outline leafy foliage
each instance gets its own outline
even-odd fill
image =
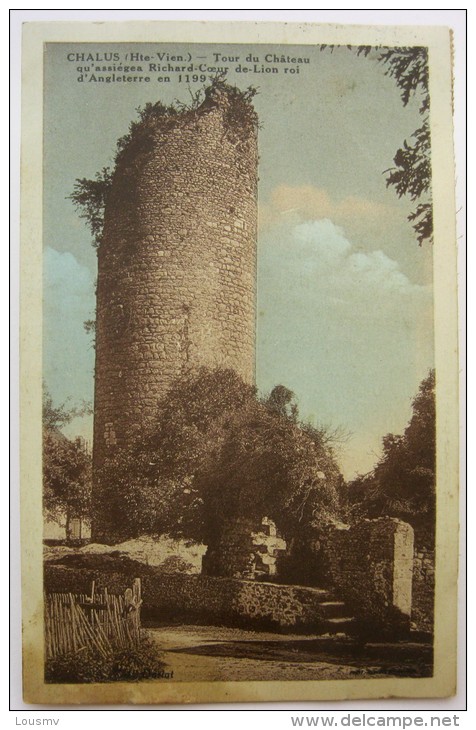
[[[403,147],[398,150],[394,158],[395,167],[390,169],[386,180],[387,186],[394,186],[399,197],[406,195],[414,202],[425,196],[429,198],[421,204],[407,218],[412,222],[420,247],[426,239],[432,244],[433,238],[433,223],[431,199],[431,144],[428,112],[430,103],[428,86],[429,78],[427,49],[422,47],[408,47],[387,49],[379,55],[379,62],[386,66],[386,74],[394,78],[401,93],[402,102],[405,107],[414,95],[420,93],[420,104],[419,111],[423,118],[423,123],[412,135],[412,143],[404,140]]]
[[[385,171],[388,175],[386,179],[387,186],[394,186],[399,198],[406,194],[412,202],[424,199],[407,218],[412,223],[420,246],[426,241],[433,243],[433,222],[431,196],[431,147],[429,119],[428,115],[430,105],[429,88],[428,49],[420,46],[387,48],[375,46],[360,46],[356,47],[348,45],[348,49],[366,57],[372,54],[385,69],[385,74],[394,79],[399,90],[403,105],[407,106],[411,99],[418,95],[420,100],[419,112],[423,119],[422,124],[411,136],[411,142],[404,140],[402,148],[397,151],[393,160],[395,166]],[[320,45],[321,50],[328,48],[332,51],[334,46]]]
[[[413,227],[417,234],[417,239],[421,246],[425,240],[432,242],[433,238],[433,211],[431,202],[426,202],[418,205],[414,212],[413,212],[408,216],[408,220],[415,221]]]
[[[243,91],[227,83],[223,74],[218,74],[210,79],[210,84],[192,94],[190,104],[178,101],[170,105],[166,105],[159,101],[155,103],[148,102],[144,107],[137,107],[136,112],[139,118],[130,123],[128,132],[117,140],[116,146],[115,165],[113,172],[106,166],[92,179],[81,178],[75,181],[73,193],[69,197],[79,212],[80,217],[86,219],[93,236],[93,246],[98,247],[101,243],[104,224],[104,217],[114,175],[117,165],[135,156],[139,158],[141,153],[146,152],[150,147],[159,124],[166,126],[214,104],[217,92],[226,92],[228,100],[227,110],[225,119],[229,133],[235,135],[238,141],[244,138],[250,129],[258,126],[258,118],[250,102],[258,90],[251,86]]]
[[[431,165],[430,158],[431,148],[430,131],[428,119],[425,119],[423,125],[413,133],[412,138],[415,141],[411,144],[405,140],[402,148],[398,150],[394,158],[395,168],[390,169],[386,180],[387,186],[391,185],[395,187],[398,197],[406,195],[413,201],[419,200],[424,196],[429,196],[431,192]],[[416,221],[413,226],[418,235],[417,237],[420,245],[426,240],[432,240],[433,227],[432,206],[430,202],[420,204],[409,216],[410,221]]]
[[[338,488],[342,479],[331,448],[323,442],[318,429],[303,429],[298,424],[295,409],[292,418],[276,409],[275,397],[263,402],[256,398],[255,389],[245,384],[233,370],[203,370],[181,377],[159,405],[155,422],[127,452],[122,451],[107,463],[100,478],[105,489],[100,506],[101,519],[111,519],[111,527],[121,523],[125,536],[162,532],[207,542],[222,519],[244,516],[271,516],[287,534],[335,517],[339,510]],[[281,386],[278,392],[291,393]]]
[[[399,47],[384,49],[380,47],[364,46],[358,46],[356,55],[368,56],[372,50],[378,51],[377,60],[386,67],[385,74],[395,79],[397,86],[401,92],[401,97],[404,107],[408,104],[413,95],[420,92],[422,97],[420,109],[420,113],[424,114],[429,108],[428,80],[429,82],[427,51],[426,47]]]
[[[247,400],[254,397],[254,389],[245,385],[233,371],[218,371],[214,375],[202,369],[195,375],[187,375],[178,379],[158,405],[156,418],[128,448],[121,450],[108,460],[98,477],[101,483],[101,503],[92,507],[100,513],[102,523],[109,520],[112,532],[116,534],[119,525],[125,537],[168,532],[177,536],[185,535],[200,541],[203,531],[204,513],[203,498],[194,485],[196,474],[204,471],[220,445],[227,419],[234,409],[240,409]]]
[[[87,414],[91,415],[93,411],[90,402],[83,400],[79,406],[75,405],[69,405],[68,402],[64,402],[57,406],[54,405],[52,398],[44,381],[43,383],[42,400],[42,422],[44,428],[56,429],[60,429],[72,421],[74,418],[83,416]]]
[[[84,178],[76,180],[73,192],[69,197],[73,202],[79,213],[80,217],[86,219],[93,235],[94,243],[96,247],[100,245],[102,234],[104,218],[104,213],[108,198],[112,185],[112,180],[113,174],[110,168],[106,167],[96,174],[95,179],[91,180]]]
[[[94,350],[96,347],[96,333],[97,319],[88,319],[83,322],[83,326],[84,330],[87,334],[91,336],[91,346]]]
[[[400,518],[412,524],[417,534],[417,540],[432,544],[434,540],[434,532],[436,501],[436,451],[435,412],[435,372],[430,370],[429,376],[422,381],[418,394],[413,401],[413,415],[403,435],[387,434],[383,439],[383,455],[372,472],[359,477],[349,484],[348,493],[351,510],[354,516],[374,516],[387,515]]]
[[[53,519],[60,519],[64,513],[69,519],[75,517],[84,518],[89,516],[91,485],[91,459],[84,451],[78,441],[70,441],[57,432],[45,431],[43,438],[43,482],[44,486],[43,499],[44,508],[48,516]]]
[[[296,421],[298,416],[298,406],[293,402],[295,394],[283,385],[277,385],[272,390],[266,402],[269,409],[281,415],[290,418],[294,421]]]
[[[67,424],[72,420],[76,413],[76,410],[72,408],[68,408],[65,403],[55,406],[51,396],[45,384],[43,382],[42,416],[43,428],[50,429],[59,429]]]
[[[405,141],[402,149],[398,150],[394,160],[397,168],[391,170],[387,178],[387,185],[393,185],[399,197],[407,194],[413,202],[429,191],[429,182],[431,174],[429,155],[430,151],[430,135],[428,126],[424,125],[411,136],[415,139],[415,144],[411,145]]]
[[[82,518],[89,517],[90,509],[91,483],[91,460],[90,455],[86,453],[79,440],[73,441],[68,439],[61,433],[60,428],[68,423],[80,411],[76,409],[69,409],[63,404],[58,407],[54,406],[50,394],[45,389],[43,397],[43,507],[48,519],[60,519],[66,514],[67,521],[74,517]]]
[[[334,520],[339,512],[338,486],[340,473],[331,454],[307,434],[295,423],[262,403],[249,403],[231,422],[218,459],[212,461],[206,474],[200,475],[198,482],[208,508],[207,517],[210,521],[208,528],[212,532],[222,519],[246,516],[260,517],[267,515],[274,519],[284,534],[289,537],[310,527]]]
[[[92,649],[84,649],[75,653],[48,659],[45,668],[45,682],[50,683],[81,683],[123,681],[132,681],[162,677],[166,666],[157,655],[157,648],[149,641],[144,638],[137,648],[122,649],[105,658]]]
[[[226,82],[226,74],[218,74],[211,79],[211,84],[203,90],[206,105],[207,101],[212,103],[217,93],[226,93],[227,99],[227,108],[225,118],[225,123],[228,134],[238,143],[245,140],[248,136],[250,131],[258,127],[258,117],[251,102],[258,91],[254,86],[250,86],[243,90]]]
[[[147,102],[144,108],[140,107],[135,109],[139,119],[131,122],[127,133],[118,139],[116,146],[115,165],[119,164],[124,158],[126,154],[133,148],[137,152],[147,150],[151,142],[153,134],[157,127],[157,122],[166,123],[177,116],[180,112],[176,105],[165,105],[159,101],[155,103]]]

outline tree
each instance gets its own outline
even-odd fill
[[[133,537],[145,533],[170,533],[176,536],[185,536],[198,541],[203,540],[204,526],[204,509],[203,496],[196,487],[197,475],[206,471],[210,462],[219,451],[231,414],[255,396],[255,389],[245,384],[233,370],[209,371],[202,367],[195,373],[187,373],[177,379],[165,396],[157,405],[156,419],[144,427],[141,434],[125,448],[118,451],[107,460],[97,477],[101,488],[93,496],[93,517],[119,538]]]
[[[94,180],[83,178],[75,181],[73,193],[69,196],[79,213],[80,217],[86,220],[93,235],[93,243],[96,248],[101,244],[103,228],[105,208],[112,185],[113,174],[109,168],[105,167],[99,172],[97,172]]]
[[[282,385],[277,385],[272,390],[266,400],[266,404],[269,409],[281,415],[290,418],[296,422],[298,417],[298,409],[297,405],[294,401],[295,397],[294,393],[286,387]]]
[[[389,168],[386,180],[387,186],[392,185],[395,189],[398,197],[408,196],[412,202],[421,201],[408,218],[412,223],[420,246],[426,241],[433,243],[433,221],[431,197],[431,145],[429,119],[428,62],[428,50],[423,47],[405,47],[388,49],[380,52],[377,60],[386,67],[386,74],[395,79],[404,107],[408,104],[411,98],[416,95],[420,96],[419,112],[422,117],[422,124],[411,136],[412,142],[404,140],[403,145],[396,153],[393,161],[396,167]],[[363,52],[368,54],[367,47]]]
[[[423,118],[422,124],[412,135],[413,142],[404,141],[403,147],[398,150],[394,158],[395,167],[388,170],[387,185],[394,186],[398,196],[407,195],[412,202],[421,201],[409,216],[417,235],[420,247],[426,239],[432,244],[433,238],[433,221],[431,197],[431,144],[429,120],[428,61],[428,49],[421,47],[389,49],[379,56],[379,61],[387,66],[386,74],[394,78],[401,93],[402,101],[405,107],[413,95],[420,94],[420,104],[419,111]]]
[[[43,429],[58,430],[70,422],[76,413],[75,409],[68,408],[65,403],[55,406],[51,396],[44,382],[43,384],[42,417]]]
[[[403,435],[387,434],[383,439],[383,454],[373,471],[366,475],[357,477],[348,487],[348,494],[351,512],[355,516],[363,515],[373,517],[386,515],[400,518],[410,523],[415,529],[418,542],[423,542],[432,545],[434,540],[436,501],[436,442],[435,419],[435,374],[433,369],[422,382],[412,405],[413,415]]]
[[[385,170],[387,187],[391,185],[395,188],[398,197],[408,196],[413,203],[419,201],[414,211],[407,218],[412,222],[420,246],[426,241],[433,243],[433,218],[431,196],[431,144],[429,118],[430,103],[429,92],[428,48],[418,46],[389,48],[370,46],[346,46],[350,50],[354,51],[359,55],[368,56],[375,53],[378,62],[385,68],[385,74],[393,78],[400,92],[402,102],[405,107],[413,97],[419,97],[419,112],[422,117],[422,124],[411,136],[410,141],[404,140],[402,147],[397,150],[393,160],[395,166]],[[334,46],[321,45],[321,50],[328,48],[332,51]]]
[[[99,478],[103,488],[99,508],[102,519],[110,520],[110,526],[120,525],[123,533],[120,537],[135,536],[145,532],[164,532],[206,542],[211,539],[221,521],[243,516],[261,518],[266,515],[273,518],[287,535],[335,517],[339,510],[338,486],[342,479],[331,449],[320,441],[319,432],[307,433],[295,420],[296,410],[292,410],[292,417],[276,408],[276,397],[260,401],[254,388],[245,384],[234,371],[225,369],[209,370],[203,368],[196,373],[180,377],[158,406],[156,419],[144,436],[139,437],[130,449],[119,452],[108,462]],[[284,386],[279,386],[274,395],[290,393]],[[289,403],[287,394],[283,402]]]
[[[223,520],[247,516],[259,519],[266,515],[273,519],[287,539],[336,519],[339,513],[338,487],[342,477],[332,454],[291,419],[269,408],[267,404],[256,401],[250,403],[232,418],[218,458],[212,460],[208,471],[200,476],[199,483],[204,495],[211,532]]]
[[[91,458],[82,446],[80,440],[71,441],[65,437],[60,428],[68,423],[79,412],[74,409],[68,409],[65,404],[55,407],[48,391],[44,389],[43,400],[43,507],[47,519],[60,521],[66,517],[66,534],[70,536],[71,520],[75,518],[82,519],[88,518],[90,513],[91,481]]]

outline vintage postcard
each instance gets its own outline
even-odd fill
[[[51,23],[25,23],[23,35],[22,126],[22,548],[24,697],[27,702],[50,704],[139,704],[450,696],[455,692],[458,505],[458,390],[451,33],[447,28],[225,23]]]

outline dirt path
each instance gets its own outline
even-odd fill
[[[390,646],[375,644],[360,647],[345,638],[326,638],[316,636],[284,635],[219,627],[187,626],[174,626],[148,629],[149,636],[156,645],[169,671],[173,671],[173,681],[320,680],[367,678],[399,676],[428,676],[430,665],[428,648],[413,644],[395,645]]]

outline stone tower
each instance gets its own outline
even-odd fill
[[[101,504],[101,481],[98,474],[106,456],[118,450],[155,415],[158,401],[179,374],[199,366],[234,368],[246,382],[254,382],[255,354],[255,298],[257,219],[257,118],[249,98],[225,83],[213,83],[200,107],[173,113],[157,105],[134,126],[119,154],[106,204],[102,239],[98,251],[98,266],[93,473],[93,497],[96,513],[92,527],[94,541],[115,542],[114,527],[107,527],[107,505]]]

